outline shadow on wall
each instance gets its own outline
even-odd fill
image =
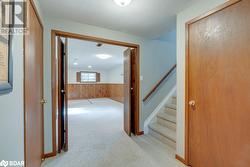
[[[162,101],[174,87],[175,86],[177,81],[176,80],[176,69],[160,86],[151,96],[147,101],[142,103],[141,107],[141,111],[145,114],[141,115],[141,121],[140,123],[141,127],[143,126],[142,123],[144,124],[144,122],[150,115],[155,109]],[[150,87],[149,91],[151,89]],[[144,99],[144,96],[143,97]]]
[[[147,66],[144,66],[144,63],[142,63],[141,71],[144,79],[141,83],[141,99],[143,99],[150,91],[166,74],[173,66],[176,62],[176,30],[170,37],[174,39],[168,39],[168,41],[164,41],[156,40],[149,42],[146,46],[148,49],[148,54],[143,55],[144,57],[144,61]],[[176,84],[176,68],[166,80],[162,83],[158,89],[145,103],[141,100],[140,126],[141,129],[143,129],[145,120],[147,119],[154,110],[162,101],[168,94],[173,88]],[[148,55],[155,55],[149,57]]]

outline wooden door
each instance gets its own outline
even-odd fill
[[[250,161],[249,154],[250,156],[250,46],[250,0],[243,0],[236,3],[229,2],[227,6],[222,8],[214,13],[201,19],[190,23],[188,27],[188,90],[189,112],[189,164],[193,167],[249,167]]]
[[[57,37],[57,44],[58,64],[58,152],[59,154],[62,150],[64,146],[65,139],[63,115],[65,107],[64,98],[65,93],[64,86],[64,53],[65,53],[64,49],[65,47],[61,37]]]
[[[130,90],[131,86],[131,50],[129,47],[124,53],[124,129],[126,133],[130,136],[131,136],[131,88]]]
[[[25,51],[24,55],[24,105],[25,117],[24,115],[25,123],[25,167],[40,167],[43,156],[43,109],[43,105],[45,102],[43,99],[43,28],[33,5],[30,1],[27,1],[28,17],[28,34],[24,36],[24,47]]]
[[[136,125],[135,127],[134,125],[136,124],[137,120],[136,116],[137,106],[138,102],[137,104],[137,83],[136,85],[137,77],[137,72],[136,55],[136,51],[137,50],[133,49],[131,51],[131,132],[136,135],[137,133]]]
[[[58,86],[58,112],[58,152],[60,153],[62,150],[67,151],[68,149],[68,114],[67,109],[68,111],[67,84],[67,53],[67,39],[63,42],[61,38],[59,36],[58,39]]]
[[[65,142],[64,151],[68,151],[68,38],[66,38],[65,41],[65,47],[64,66],[65,71],[64,75],[65,79],[64,81],[65,95],[64,104],[65,102],[65,111],[64,115],[65,114],[64,118],[65,130]]]

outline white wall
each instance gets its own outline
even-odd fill
[[[177,15],[177,154],[184,158],[185,154],[185,23],[217,6],[223,3],[227,0],[208,0],[210,1],[205,1],[199,2],[191,7],[183,11]]]
[[[45,59],[44,57],[45,67],[44,75],[45,79],[45,96],[48,101],[45,107],[45,113],[44,117],[45,121],[45,152],[47,153],[52,151],[52,120],[51,87],[51,30],[55,29],[63,31],[70,32],[98,37],[115,40],[133,43],[140,44],[141,48],[140,54],[141,73],[144,77],[144,81],[141,82],[141,99],[145,96],[152,87],[171,67],[176,61],[175,47],[176,43],[165,42],[154,40],[154,41],[135,36],[120,32],[102,28],[78,23],[66,20],[47,18],[45,26],[44,43],[45,48],[44,49]],[[140,123],[141,131],[143,126],[145,120],[148,116],[153,110],[161,101],[168,91],[170,91],[175,84],[175,75],[169,78],[169,81],[164,84],[159,92],[155,94],[150,103],[143,103],[141,100]]]
[[[112,68],[112,69],[108,71],[108,82],[111,83],[123,84],[124,82],[124,66],[122,65],[117,65],[117,66]]]
[[[23,107],[24,109],[23,102],[23,47],[22,49],[23,43],[23,37],[20,35],[14,36],[13,41],[13,45],[12,49],[13,53],[13,68],[14,66],[13,72],[14,88],[12,93],[5,95],[0,95],[0,140],[0,160],[24,160],[24,112]]]
[[[12,48],[13,54],[13,91],[9,94],[4,95],[0,95],[0,115],[1,113],[0,120],[0,160],[7,160],[24,161],[24,114],[23,83],[23,78],[24,74],[23,72],[24,68],[23,63],[23,35],[15,35],[13,38],[13,44]],[[37,7],[39,12],[40,12],[39,4],[35,1],[36,7]]]

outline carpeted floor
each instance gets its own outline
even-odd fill
[[[123,130],[123,104],[107,99],[94,99],[92,100],[77,100],[69,102],[69,150],[67,153],[63,153],[54,158],[47,159],[44,163],[42,167],[160,167],[163,166],[156,161],[159,161],[146,152],[148,151],[140,147],[144,144],[137,138],[135,141],[131,138],[127,136]],[[167,158],[175,162],[175,163],[164,164],[165,167],[178,167],[173,157],[170,156],[165,158]]]

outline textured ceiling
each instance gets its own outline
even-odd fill
[[[68,51],[69,57],[69,62],[70,68],[74,68],[78,69],[87,70],[89,65],[93,66],[93,70],[107,70],[111,69],[116,66],[124,64],[123,63],[123,52],[128,48],[112,45],[104,44],[100,47],[95,46],[98,43],[86,41],[74,39],[69,39],[69,47]],[[103,60],[96,57],[97,54],[108,54],[112,56],[110,59]],[[74,65],[74,61],[78,63],[78,65]]]
[[[169,32],[175,28],[176,20],[176,14],[182,10],[190,6],[193,2],[198,0],[133,0],[129,6],[125,7],[120,7],[115,4],[112,0],[39,0],[43,11],[44,15],[48,17],[52,17],[64,19],[70,19],[70,20],[100,27],[107,28],[148,38],[155,39],[161,37]]]

